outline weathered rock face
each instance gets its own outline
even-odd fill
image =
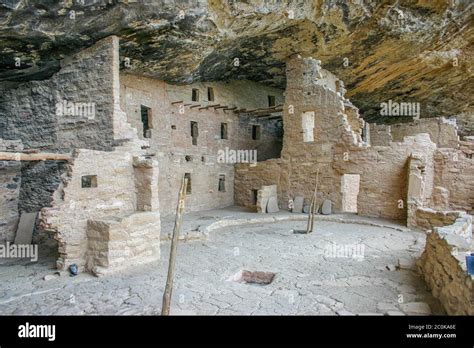
[[[285,83],[284,61],[294,53],[316,57],[322,61],[322,66],[336,74],[347,83],[348,95],[361,110],[365,120],[392,123],[396,118],[379,116],[380,103],[392,100],[419,102],[421,106],[421,117],[458,115],[462,133],[467,134],[474,130],[474,117],[471,99],[474,84],[472,65],[474,28],[472,24],[473,10],[469,0],[416,0],[390,1],[357,0],[280,1],[258,0],[254,1],[190,0],[177,1],[165,0],[143,1],[74,0],[50,1],[0,0],[0,79],[14,81],[46,78],[59,70],[59,60],[92,44],[101,38],[113,34],[120,35],[123,69],[172,82],[184,83],[207,80],[248,79],[283,87]]]

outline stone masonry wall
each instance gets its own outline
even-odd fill
[[[319,167],[318,204],[324,199],[330,199],[334,204],[335,210],[340,210],[342,205],[341,180],[342,173],[338,173],[333,167],[337,141],[343,141],[361,148],[368,146],[362,141],[360,132],[353,132],[349,120],[356,121],[357,117],[353,109],[349,107],[350,118],[345,112],[345,99],[341,92],[334,91],[317,82],[321,78],[319,62],[313,59],[304,59],[296,57],[287,62],[287,88],[285,94],[285,103],[283,111],[284,133],[281,170],[279,189],[281,193],[280,204],[283,208],[288,205],[288,200],[298,196],[304,196],[307,203],[311,200],[316,182],[316,172]],[[308,143],[304,141],[303,127],[308,127],[307,132]],[[314,117],[314,121],[303,125],[309,117]]]
[[[413,226],[424,230],[433,230],[437,227],[452,225],[460,215],[461,212],[457,211],[439,211],[428,208],[417,208],[415,215],[415,221]]]
[[[449,120],[443,117],[437,118],[423,118],[407,123],[401,123],[389,125],[383,125],[371,124],[371,145],[389,145],[391,141],[402,142],[405,136],[413,136],[420,133],[428,133],[432,142],[433,142],[440,148],[456,148],[458,145],[459,137],[457,132],[458,128],[455,120]]]
[[[160,214],[154,211],[137,212],[120,216],[111,216],[98,219],[92,219],[88,221],[87,232],[87,260],[86,269],[98,276],[135,266],[148,262],[156,261],[160,256]]]
[[[474,315],[474,276],[467,275],[465,255],[467,251],[472,251],[472,217],[465,213],[456,219],[454,224],[442,227],[434,227],[433,231],[427,235],[426,248],[417,264],[425,281],[431,289],[433,295],[440,300],[446,311],[450,315]]]
[[[400,220],[406,220],[407,216],[408,194],[409,157],[414,153],[420,153],[426,156],[426,163],[430,164],[436,145],[429,140],[428,134],[420,134],[413,137],[406,137],[403,143],[395,142],[388,146],[373,146],[369,148],[347,148],[342,145],[338,145],[338,153],[334,165],[342,173],[349,173],[360,174],[360,190],[358,198],[358,213],[365,216],[382,217]],[[348,160],[344,162],[344,153],[347,153]],[[430,166],[426,166],[428,173],[433,170]],[[427,184],[426,189],[430,192],[431,185]]]
[[[307,204],[310,200],[315,187],[317,167],[319,168],[318,205],[325,199],[331,199],[335,212],[342,211],[342,178],[344,174],[360,174],[360,181],[358,199],[358,213],[362,215],[407,220],[408,160],[413,152],[420,153],[426,157],[425,164],[427,198],[431,195],[434,171],[432,159],[436,146],[430,139],[428,134],[421,134],[405,138],[405,142],[394,142],[387,146],[370,146],[361,139],[360,124],[353,108],[349,108],[350,118],[346,113],[345,106],[347,102],[343,96],[317,83],[319,66],[317,60],[311,59],[294,58],[287,63],[287,86],[283,116],[284,126],[284,140],[281,161],[271,161],[259,162],[257,166],[241,165],[236,169],[236,204],[250,205],[251,200],[250,191],[262,185],[278,184],[279,202],[281,207],[287,207],[288,201],[296,196],[304,196]],[[304,142],[303,134],[302,115],[306,112],[314,112],[314,127],[312,131],[313,141]],[[356,133],[351,129],[354,122],[357,128]],[[268,177],[268,173],[279,172]]]
[[[55,192],[52,207],[41,209],[40,223],[43,229],[53,233],[59,244],[59,258],[56,266],[61,270],[72,264],[77,264],[80,270],[86,269],[98,273],[103,273],[102,267],[113,265],[114,270],[126,265],[127,259],[133,260],[134,263],[159,258],[160,220],[158,198],[158,164],[152,155],[147,155],[143,149],[149,146],[147,142],[139,139],[135,130],[126,122],[125,115],[120,108],[119,68],[118,45],[117,38],[112,38],[104,51],[110,54],[103,60],[110,65],[103,73],[104,90],[110,91],[103,102],[109,106],[108,114],[112,117],[106,137],[112,137],[121,146],[114,146],[111,151],[106,151],[91,149],[76,149],[73,153],[73,159],[68,165],[66,173],[61,176],[61,183]],[[116,248],[124,232],[129,236],[120,241],[126,244],[129,254],[120,256]],[[134,233],[142,228],[142,233]],[[96,228],[103,225],[104,229]]]
[[[272,159],[264,162],[257,163],[257,165],[253,167],[246,164],[237,164],[235,168],[235,205],[249,207],[255,206],[255,191],[259,190],[262,186],[277,185],[277,190],[280,189],[281,159]],[[283,203],[282,208],[288,208]]]
[[[253,82],[243,81],[199,83],[183,86],[170,85],[154,79],[125,74],[121,74],[122,109],[126,110],[129,121],[138,131],[139,137],[143,139],[143,129],[140,110],[142,105],[151,109],[150,147],[150,152],[154,152],[159,163],[160,171],[159,190],[161,213],[165,215],[174,214],[182,176],[186,173],[191,174],[191,191],[186,198],[186,211],[194,211],[225,207],[234,205],[234,163],[218,163],[218,150],[257,150],[257,157],[265,159],[279,154],[278,145],[281,149],[281,136],[278,131],[275,121],[256,120],[244,115],[240,116],[231,110],[216,109],[212,107],[207,109],[191,108],[192,105],[216,105],[251,109],[268,107],[268,95],[273,95],[277,105],[283,103],[282,90],[264,86]],[[191,134],[191,121],[198,123],[197,145],[193,145]],[[252,140],[252,128],[253,124],[261,126],[260,140]],[[227,123],[227,139],[221,139],[221,123]],[[199,101],[191,101],[192,89],[199,89]],[[225,191],[219,191],[219,177],[225,176]],[[214,92],[214,101],[208,101],[207,87],[212,87]]]
[[[0,96],[0,113],[2,117],[0,132],[0,138],[9,139],[21,139],[26,149],[34,148],[48,151],[67,152],[75,148],[87,148],[99,150],[110,150],[113,144],[112,122],[113,106],[112,72],[113,40],[117,41],[117,37],[109,37],[100,41],[93,46],[71,57],[64,59],[61,63],[61,69],[50,80],[29,82],[20,84],[14,88],[3,90]],[[79,115],[67,116],[60,116],[56,111],[56,103],[66,101],[76,103],[95,103],[95,115],[91,118]]]
[[[45,208],[41,211],[43,226],[46,230],[54,232],[59,243],[59,253],[58,268],[62,269],[73,263],[77,264],[81,268],[85,265],[87,249],[87,221],[97,219],[105,216],[125,214],[136,210],[136,200],[133,165],[133,154],[140,155],[139,149],[128,147],[117,148],[114,152],[80,149],[75,151],[73,165],[70,165],[67,174],[63,176],[62,182],[55,195],[52,208]],[[97,187],[82,188],[82,177],[88,175],[96,176]]]
[[[17,161],[0,161],[0,244],[3,244],[7,242],[13,242],[18,224],[19,218],[19,202],[21,179],[21,164]],[[0,138],[0,151],[20,151],[24,148],[20,140],[5,140]]]
[[[443,117],[438,118],[423,118],[409,123],[391,124],[391,133],[393,137],[393,141],[403,141],[404,136],[412,136],[419,133],[428,133],[432,141],[440,148],[444,148],[446,147],[453,148],[457,147],[459,139],[457,132],[456,120],[449,120]]]
[[[21,171],[22,183],[20,192],[19,211],[28,213],[40,211],[43,207],[50,207],[53,199],[52,197],[60,182],[60,176],[66,172],[66,163],[63,161],[33,161],[29,162],[21,162]]]
[[[381,125],[377,125],[376,123],[372,123],[371,125],[370,123],[370,135],[371,145],[374,146],[389,146],[391,141],[393,140],[393,137],[391,133],[391,127],[392,126],[383,124]]]
[[[474,212],[474,159],[469,157],[462,151],[454,149],[441,149],[436,152],[434,157],[435,173],[435,185],[447,189],[446,193],[449,204],[447,208],[457,210],[463,210],[473,214]]]
[[[69,58],[63,60],[61,70],[48,80],[23,83],[13,88],[2,90],[0,96],[0,138],[22,140],[25,149],[37,149],[49,152],[68,152],[76,148],[86,148],[98,150],[111,150],[114,141],[113,124],[114,109],[113,68],[114,51],[118,46],[118,38],[109,37]],[[50,206],[52,193],[58,187],[60,175],[66,171],[62,162],[47,161],[38,163],[23,163],[20,196],[20,210],[27,212],[39,211],[43,207]],[[63,101],[78,103],[95,103],[95,114],[91,117],[77,115],[69,116],[62,116],[56,112],[56,103]]]

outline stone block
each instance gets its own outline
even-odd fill
[[[301,213],[303,212],[304,198],[303,196],[296,196],[294,200],[293,211],[291,212],[296,213]]]
[[[32,240],[32,237],[35,225],[36,220],[38,213],[34,212],[35,213],[25,213],[21,214],[19,223],[14,243],[17,244],[31,244]]]
[[[266,207],[267,214],[268,213],[274,213],[279,211],[278,202],[276,197],[273,196],[268,199],[267,209]]]
[[[326,199],[327,200],[324,200],[322,204],[321,213],[324,215],[330,215],[332,212],[332,202],[330,200]]]

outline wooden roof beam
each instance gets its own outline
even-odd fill
[[[71,161],[72,157],[68,154],[50,153],[30,153],[8,152],[0,152],[0,160],[5,161],[39,161],[54,160]]]

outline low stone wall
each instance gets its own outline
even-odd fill
[[[424,118],[407,123],[400,123],[391,125],[391,133],[394,141],[403,141],[404,136],[412,136],[419,133],[428,133],[432,141],[440,148],[453,148],[457,147],[459,139],[457,132],[456,120],[449,120],[442,117],[437,118]]]
[[[412,227],[419,228],[425,230],[432,230],[436,227],[441,227],[451,225],[464,213],[460,211],[439,211],[428,208],[418,208],[414,215],[414,219]]]
[[[411,122],[388,125],[383,124],[379,125],[375,124],[371,124],[370,130],[371,144],[374,146],[389,146],[391,142],[403,142],[404,137],[409,136],[413,136],[419,133],[428,133],[432,142],[433,142],[440,148],[456,148],[458,144],[459,138],[457,132],[456,120],[449,120],[442,117],[438,118],[426,118],[415,120]]]
[[[148,262],[160,260],[160,213],[156,212],[137,212],[120,216],[112,216],[103,218],[99,220],[89,220],[87,227],[88,249],[86,257],[87,261],[86,269],[98,276]]]
[[[434,297],[438,298],[449,315],[474,315],[474,287],[473,285],[474,277],[467,274],[466,268],[465,253],[473,248],[471,240],[472,234],[472,217],[467,214],[461,214],[452,225],[441,227],[434,227],[433,232],[428,234],[425,250],[417,263],[423,277],[430,288]]]

